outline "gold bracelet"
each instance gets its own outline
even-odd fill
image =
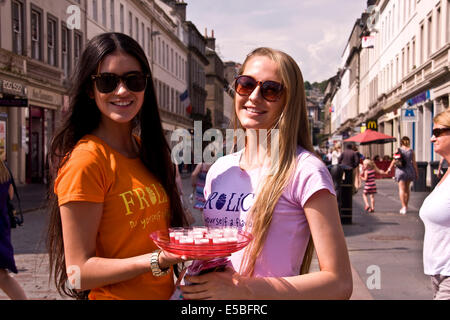
[[[152,252],[150,258],[150,264],[152,273],[155,277],[159,277],[164,276],[168,274],[170,270],[170,267],[163,269],[160,268],[159,261],[159,256],[161,252],[161,250],[156,250]]]

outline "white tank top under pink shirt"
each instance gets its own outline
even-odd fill
[[[274,210],[272,221],[262,252],[256,261],[254,276],[265,276],[282,277],[298,275],[310,235],[310,231],[303,208],[308,199],[317,191],[325,189],[335,196],[332,179],[328,170],[322,161],[310,152],[298,146],[297,153],[297,167],[293,177],[280,198]],[[243,150],[236,153],[219,158],[212,166],[207,175],[204,191],[206,201],[204,211],[205,224],[212,227],[225,226],[231,226],[251,232],[251,226],[246,224],[247,215],[255,199],[255,192],[257,185],[263,174],[261,169],[245,171],[239,167],[239,161]],[[232,254],[231,259],[234,269],[239,271],[244,249]]]

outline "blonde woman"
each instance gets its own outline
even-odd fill
[[[16,273],[18,272],[15,264],[13,248],[11,242],[11,230],[9,217],[7,209],[7,200],[8,198],[12,200],[14,193],[10,174],[4,162],[0,159],[0,288],[12,299],[16,299],[23,300],[27,298],[24,291],[20,285],[14,278],[9,275],[9,271]]]
[[[424,224],[425,230],[423,248],[423,257],[424,273],[430,276],[432,284],[434,300],[450,300],[450,192],[450,171],[448,170],[437,185],[424,201],[420,209],[419,214]],[[448,162],[450,162],[450,108],[434,117],[433,122],[433,133],[430,140],[434,145],[435,152],[442,156]]]
[[[232,226],[247,230],[253,234],[254,239],[248,247],[231,255],[232,267],[223,272],[214,272],[199,276],[186,277],[188,281],[198,285],[181,287],[185,299],[348,299],[352,292],[352,277],[348,253],[339,217],[336,198],[331,177],[323,162],[314,155],[309,133],[302,74],[296,62],[286,53],[268,48],[258,48],[248,55],[235,82],[235,103],[236,127],[240,126],[247,132],[246,137],[245,148],[239,152],[220,158],[208,171],[205,187],[206,202],[204,208],[205,223],[210,226]],[[320,265],[320,271],[307,275],[312,252],[312,238]],[[279,134],[278,145],[271,140],[277,135],[270,135],[270,129],[277,129]],[[263,133],[268,133],[270,137],[264,138]]]

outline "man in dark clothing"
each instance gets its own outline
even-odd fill
[[[342,165],[343,169],[352,169],[352,176],[353,194],[357,193],[357,189],[358,190],[360,186],[359,173],[359,168],[360,158],[358,154],[353,149],[353,144],[347,144],[345,151],[342,153],[338,159],[339,164]]]
[[[341,154],[338,160],[340,164],[353,168],[353,169],[358,167],[360,162],[360,159],[357,153],[353,150],[353,145],[349,143],[346,147],[345,151]]]

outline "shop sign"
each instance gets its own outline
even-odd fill
[[[20,83],[14,82],[7,80],[0,80],[0,89],[2,93],[15,95],[24,96],[25,96],[25,92],[24,88],[26,87]]]
[[[375,120],[371,120],[367,122],[367,127],[366,125],[367,129],[369,129],[375,131],[377,131],[377,121]]]
[[[404,122],[417,122],[418,120],[418,108],[416,107],[402,107],[401,110],[401,121]]]
[[[4,98],[0,98],[0,106],[7,107],[27,107],[28,105],[28,99],[24,99]]]
[[[56,105],[60,106],[61,104],[61,96],[45,90],[34,88],[29,88],[29,98],[36,101],[42,102],[48,104]]]
[[[423,92],[408,100],[407,99],[407,104],[408,106],[412,106],[428,100],[430,99],[430,91],[428,90],[424,92]]]

